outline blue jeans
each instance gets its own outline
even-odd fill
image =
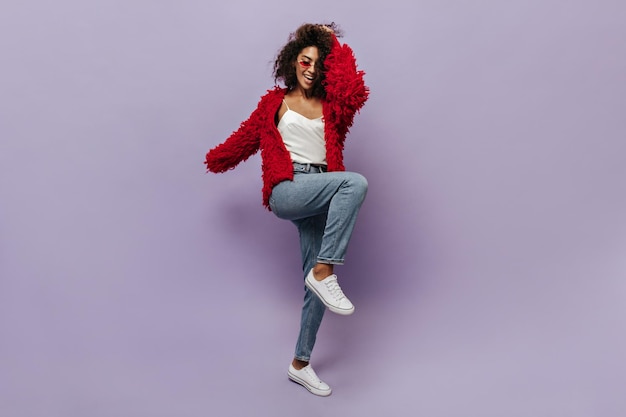
[[[269,201],[271,210],[277,217],[291,221],[297,226],[299,234],[304,278],[316,263],[343,264],[345,255],[357,217],[358,212],[367,193],[368,182],[361,174],[350,172],[325,172],[319,168],[294,164],[294,181],[283,181],[274,187]],[[300,331],[295,350],[295,358],[304,361],[309,361],[310,357],[325,310],[324,304],[305,285],[305,293],[301,319]]]

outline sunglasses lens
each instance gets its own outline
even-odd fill
[[[299,61],[299,63],[302,67],[307,68],[311,67],[311,62],[303,61]]]

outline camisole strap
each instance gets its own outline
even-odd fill
[[[286,105],[288,111],[289,110],[291,109],[289,107],[285,100],[284,98],[283,100],[282,100],[285,105]]]

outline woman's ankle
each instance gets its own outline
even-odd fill
[[[317,263],[313,268],[313,275],[316,280],[320,281],[333,274],[334,270],[334,265],[330,264]]]
[[[292,366],[297,370],[299,370],[307,366],[309,363],[308,361],[304,361],[294,358],[292,362]]]

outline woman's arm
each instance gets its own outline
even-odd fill
[[[242,122],[239,128],[228,137],[225,142],[210,150],[206,155],[205,163],[207,166],[208,171],[219,173],[235,168],[239,163],[246,160],[258,151],[260,146],[260,140],[264,126],[264,117],[268,111],[267,106],[269,93],[261,98],[257,107],[246,121]]]
[[[369,96],[369,90],[364,81],[364,71],[357,69],[356,61],[353,51],[347,44],[341,45],[333,33],[333,45],[330,53],[327,57],[324,63],[326,70],[326,76],[324,82],[326,93],[326,100],[332,107],[335,114],[341,123],[350,126],[355,113],[361,109]]]

